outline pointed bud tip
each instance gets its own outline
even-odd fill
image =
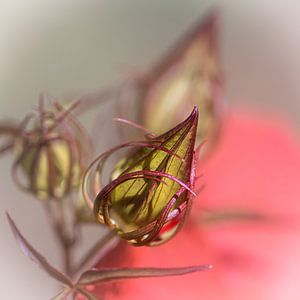
[[[196,104],[193,108],[192,115],[198,115],[199,114],[199,110],[197,105]]]
[[[210,270],[214,267],[213,266],[212,264],[205,264],[207,265],[202,265],[198,266],[198,271],[201,271]]]
[[[191,113],[187,119],[185,120],[189,120],[193,122],[198,122],[199,114],[199,110],[197,105],[196,104],[193,108],[192,112]]]
[[[10,225],[11,226],[13,222],[13,221],[9,213],[8,212],[7,210],[5,213],[5,214],[8,221]]]

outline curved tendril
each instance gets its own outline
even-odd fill
[[[31,120],[35,118],[35,115],[32,113],[30,113],[26,115],[23,120],[22,120],[18,126],[19,130],[20,128],[21,133],[23,132],[28,125]]]
[[[119,122],[130,125],[131,126],[137,129],[141,130],[145,133],[147,137],[151,138],[155,138],[157,136],[154,134],[146,128],[145,127],[134,122],[126,119],[120,118],[113,118],[113,120]]]
[[[38,189],[37,186],[38,170],[39,166],[39,162],[41,154],[41,153],[43,150],[43,145],[41,145],[41,146],[37,148],[36,152],[33,159],[32,159],[29,171],[29,176],[30,180],[29,185],[30,186],[29,189],[30,190],[34,192],[34,194],[36,194]]]
[[[137,230],[130,232],[122,234],[122,237],[126,239],[133,239],[142,238],[146,234],[150,234],[147,238],[142,241],[138,241],[136,245],[142,245],[148,243],[156,237],[160,230],[166,222],[168,218],[170,211],[178,198],[185,190],[189,191],[192,195],[196,195],[189,186],[177,178],[169,174],[163,172],[143,170],[125,174],[120,176],[114,180],[103,189],[97,196],[95,202],[97,204],[94,208],[95,211],[99,220],[111,227],[114,227],[114,224],[111,220],[109,213],[109,209],[108,205],[109,199],[109,194],[119,185],[126,181],[141,178],[149,177],[155,180],[156,177],[158,176],[167,178],[179,184],[181,188],[172,198],[168,203],[157,220]],[[98,199],[99,203],[97,203]]]
[[[13,163],[11,171],[12,177],[16,185],[22,190],[27,192],[28,190],[28,188],[24,187],[23,183],[22,185],[20,178],[19,180],[18,170],[17,170],[19,165],[25,156],[23,152],[22,155]]]
[[[176,202],[181,195],[186,191],[185,187],[182,186],[173,196],[164,209],[161,214],[157,222],[157,226],[156,226],[154,234],[151,236],[156,236],[159,232],[163,226],[167,221],[173,207]],[[149,238],[149,242],[151,240],[153,240]]]
[[[73,172],[74,165],[75,163],[74,159],[76,155],[76,153],[75,151],[79,148],[75,147],[76,148],[72,147],[69,143],[66,144],[69,154],[69,165],[68,174],[67,178],[66,185],[65,189],[63,193],[65,194],[70,192],[72,188]]]
[[[83,152],[85,152],[86,157],[91,157],[93,152],[93,146],[92,141],[88,133],[82,125],[78,122],[76,118],[75,118],[71,115],[69,115],[69,119],[72,124],[77,131],[77,135],[80,137],[81,136],[85,137],[85,141],[84,145],[81,144],[79,140],[80,138],[78,139],[78,143],[77,148],[79,151],[80,162],[82,162],[83,158]],[[81,151],[82,146],[86,148],[85,149],[84,151]]]
[[[81,167],[84,167],[83,162],[87,157],[91,157],[93,152],[93,145],[90,137],[87,131],[86,130],[75,117],[71,114],[67,116],[69,121],[63,124],[66,125],[65,130],[69,132],[70,138],[71,136],[70,141],[74,144],[77,151],[78,156]],[[53,104],[59,112],[64,111],[65,109],[59,102],[52,100]],[[81,137],[85,138],[84,144],[80,142]],[[73,136],[75,131],[75,139]]]
[[[51,126],[48,128],[48,132],[50,132],[54,130],[71,112],[80,104],[81,100],[77,100],[72,103],[68,109],[63,109],[62,113],[54,119],[55,123]]]
[[[166,242],[175,236],[181,229],[185,222],[186,218],[189,214],[191,209],[192,202],[188,196],[186,200],[179,207],[180,211],[175,214],[172,214],[173,211],[170,212],[165,220],[161,219],[162,220],[155,220],[149,224],[145,226],[134,231],[122,234],[122,237],[127,240],[132,240],[143,237],[145,235],[154,230],[155,226],[160,229],[156,231],[156,234],[153,234],[152,238],[147,237],[147,240],[143,239],[142,241],[136,242],[133,245],[139,246],[148,245],[155,239],[164,225],[180,214],[182,215],[178,223],[174,232],[168,238],[164,238],[164,241],[159,241],[155,244],[151,244],[151,246],[157,246],[162,244]],[[162,225],[160,228],[157,226]],[[183,206],[183,208],[180,207]]]
[[[160,231],[164,225],[182,212],[184,212],[183,216],[178,223],[175,231],[169,238],[162,241],[158,241],[158,243],[150,246],[158,245],[167,241],[177,234],[183,225],[186,217],[188,215],[189,211],[190,204],[191,202],[189,198],[180,205],[184,206],[179,213],[175,214],[175,216],[171,215],[171,211],[174,205],[181,194],[186,190],[183,186],[179,191],[177,191],[168,203],[157,220],[152,221],[151,223],[144,226],[138,229],[133,231],[120,234],[121,237],[126,240],[131,241],[133,245],[139,246],[148,245],[158,236]]]
[[[1,155],[6,152],[13,148],[14,144],[14,143],[9,141],[9,142],[6,143],[0,146],[0,155]]]
[[[55,196],[55,184],[52,179],[55,177],[54,170],[50,170],[51,166],[55,164],[52,162],[53,153],[50,145],[45,144],[45,140],[42,140],[37,143],[33,145],[26,145],[26,147],[22,146],[23,150],[22,151],[13,164],[11,171],[12,176],[14,181],[18,187],[22,190],[27,192],[32,191],[33,193],[37,193],[38,189],[36,186],[36,180],[38,175],[37,172],[39,165],[39,159],[42,151],[44,151],[47,156],[47,162],[49,170],[49,185],[50,190],[45,191],[49,197],[57,198]],[[19,172],[18,169],[22,163],[22,162],[26,157],[32,150],[36,150],[34,157],[31,163],[29,171],[30,178],[27,187],[22,181],[19,176]],[[71,157],[72,156],[71,152],[72,152],[71,146],[67,143],[64,138],[58,136],[56,137],[52,137],[46,140],[48,142],[53,142],[60,141],[65,142],[67,146]],[[53,173],[52,176],[50,173]],[[71,180],[71,178],[68,179]]]
[[[29,191],[29,187],[25,187],[22,183],[20,179],[18,174],[18,170],[17,170],[19,166],[23,160],[29,152],[33,147],[31,147],[29,146],[26,150],[22,151],[22,152],[19,156],[14,162],[12,166],[11,172],[12,176],[13,179],[16,185],[22,190],[27,192]]]
[[[141,236],[140,231],[135,237],[134,230],[131,234],[133,239],[137,240],[135,245],[142,246],[148,244],[155,239],[164,225],[166,223],[171,210],[179,197],[185,190],[185,188],[181,188],[180,190],[176,192],[167,204],[166,206],[159,217],[155,222],[153,228],[148,233],[148,237],[147,235],[144,239],[145,234]]]
[[[98,163],[96,173],[100,174],[106,159],[116,151],[128,147],[145,147],[160,150],[165,152],[170,155],[174,156],[183,161],[185,160],[179,156],[171,150],[151,142],[143,141],[134,141],[119,145],[108,150],[101,154],[93,160],[86,170],[85,174],[83,175],[82,186],[82,194],[85,201],[88,207],[93,211],[93,201],[89,194],[88,189],[88,180],[92,171],[93,167]],[[99,176],[99,190],[101,189],[102,184],[101,180],[101,176]],[[100,191],[95,192],[97,193]],[[96,182],[93,183],[96,184]]]

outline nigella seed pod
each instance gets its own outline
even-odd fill
[[[123,144],[100,155],[88,169],[84,179],[83,190],[84,197],[93,209],[98,221],[116,231],[119,236],[134,245],[140,246],[144,245],[153,246],[167,241],[179,231],[190,209],[195,179],[195,153],[194,149],[198,120],[198,110],[196,106],[189,117],[177,126],[163,134],[145,141]],[[93,203],[89,192],[92,187],[96,192],[101,186],[100,179],[104,161],[115,151],[125,147],[137,147],[116,165],[110,182],[98,192]]]
[[[79,122],[71,114],[71,110],[76,106],[76,102],[69,109],[65,109],[59,103],[55,102],[50,110],[44,110],[44,104],[42,100],[39,110],[38,115],[31,116],[25,127],[19,136],[14,139],[14,153],[16,158],[12,168],[13,177],[18,186],[22,189],[30,192],[40,199],[60,199],[66,196],[73,190],[79,187],[82,174],[87,164],[87,160],[91,155],[91,143],[88,136]]]
[[[215,142],[220,130],[225,108],[225,103],[223,98],[222,81],[218,53],[217,37],[218,25],[218,14],[215,11],[204,20],[201,19],[199,23],[182,37],[167,54],[161,57],[156,64],[141,76],[136,77],[125,85],[124,84],[123,93],[120,93],[120,109],[124,116],[128,116],[128,111],[133,112],[130,118],[134,118],[147,129],[156,134],[161,134],[179,123],[192,109],[194,105],[198,106],[201,113],[201,121],[198,125],[197,136],[197,141],[202,142],[207,139],[205,148],[209,149]],[[128,105],[131,105],[131,109],[128,109]],[[131,101],[134,97],[135,101]]]
[[[198,140],[202,141],[208,137],[211,143],[218,132],[224,103],[221,98],[222,88],[221,77],[218,59],[217,38],[217,32],[218,18],[217,14],[213,14],[205,20],[196,25],[170,52],[167,56],[160,61],[149,73],[147,77],[144,81],[144,85],[142,106],[143,114],[143,125],[155,133],[159,133],[176,124],[183,116],[189,112],[194,105],[198,105],[201,115],[201,121],[198,125],[197,136]],[[169,117],[167,122],[164,117],[167,112]],[[152,118],[153,114],[157,117]]]

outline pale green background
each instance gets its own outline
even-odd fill
[[[277,110],[284,114],[299,127],[300,98],[300,34],[300,2],[291,0],[279,1],[264,0],[226,1],[167,0],[162,1],[116,0],[50,0],[14,0],[10,1],[0,0],[0,116],[20,118],[35,104],[39,91],[48,91],[58,97],[68,97],[97,89],[122,77],[121,68],[126,64],[144,70],[153,61],[187,29],[216,3],[222,13],[220,44],[226,82],[226,92],[229,103],[248,104],[257,104],[264,110]],[[1,168],[0,177],[1,205],[0,218],[1,244],[0,261],[1,299],[49,299],[57,285],[23,256],[17,247],[8,228],[4,215],[5,210],[9,210],[28,238],[44,253],[57,263],[58,253],[52,241],[52,235],[45,225],[44,216],[37,202],[15,189],[9,176],[10,158],[0,160]]]

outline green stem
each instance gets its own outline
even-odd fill
[[[267,220],[267,216],[257,212],[244,210],[236,209],[226,209],[228,210],[212,211],[207,211],[201,214],[201,222],[205,224],[212,224],[220,222],[244,221],[259,221],[259,222]]]
[[[81,271],[86,268],[88,268],[98,261],[102,259],[107,252],[108,251],[115,246],[118,240],[114,231],[109,231],[99,240],[93,245],[83,257],[77,266],[72,270],[72,274],[75,275],[79,273]]]
[[[66,233],[66,228],[65,224],[64,219],[63,207],[61,202],[57,203],[55,203],[57,207],[55,208],[57,209],[52,209],[50,201],[49,200],[46,204],[46,211],[51,225],[54,233],[62,249],[63,255],[63,257],[64,269],[67,275],[71,275],[72,263],[72,248],[74,244],[75,240],[74,239],[69,237]]]

